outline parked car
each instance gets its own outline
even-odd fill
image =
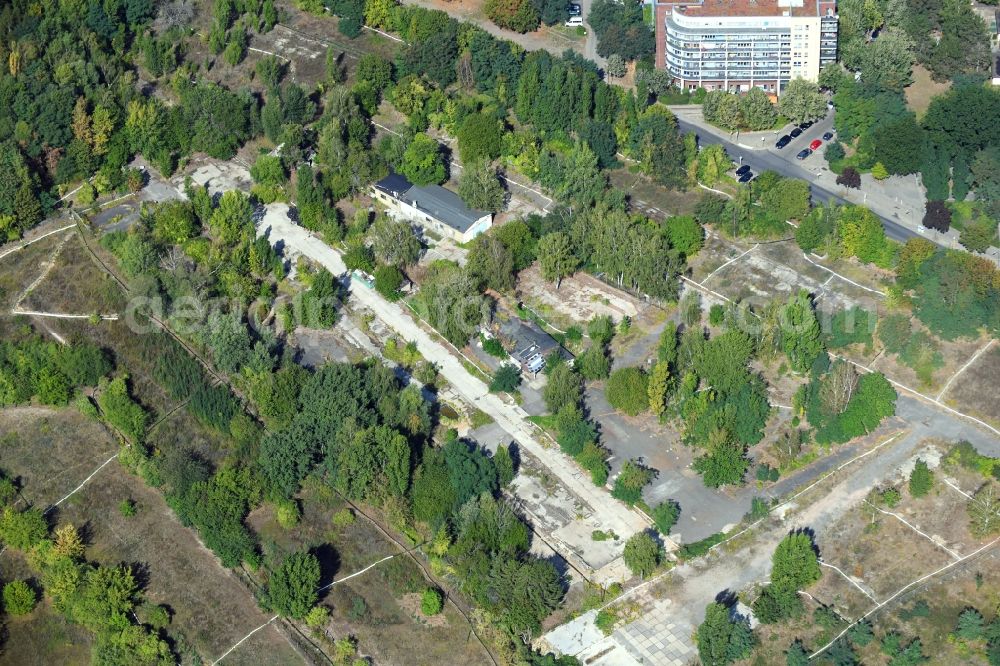
[[[563,24],[567,27],[579,27],[583,25],[583,20],[581,16],[572,16]]]
[[[738,179],[738,183],[746,183],[752,180],[755,176],[752,171],[748,170],[740,175]]]
[[[747,165],[743,165],[735,170],[736,176],[742,176],[747,173],[752,169]]]
[[[813,152],[810,148],[806,148],[797,153],[796,158],[800,160],[805,160]]]
[[[827,131],[822,135],[822,139],[825,141],[829,141],[833,139],[834,137],[834,132],[832,131]]]
[[[803,130],[799,127],[795,127],[790,133],[790,137],[792,138],[796,138],[801,135]]]
[[[818,150],[822,144],[822,140],[818,139],[816,139],[811,142],[809,146],[809,149],[813,151]]]
[[[578,16],[582,16],[582,8],[580,4],[576,3],[570,3],[568,7],[568,12],[571,17]]]
[[[811,120],[807,121],[800,124],[799,127],[803,130],[810,128],[815,122],[816,121]]]
[[[788,135],[784,135],[778,139],[775,145],[776,149],[781,149],[787,146],[791,141],[792,137]]]

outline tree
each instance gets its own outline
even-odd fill
[[[837,177],[836,182],[838,185],[842,185],[849,188],[859,189],[861,185],[861,177],[859,172],[853,167],[845,167],[841,174]]]
[[[809,294],[806,290],[800,290],[796,296],[791,297],[781,313],[782,335],[782,344],[792,368],[798,372],[808,372],[817,357],[824,349],[820,336],[820,327]]]
[[[611,364],[603,345],[594,343],[581,354],[577,357],[575,365],[579,371],[582,377],[588,380],[599,380],[607,378],[609,374]]]
[[[749,461],[745,455],[745,447],[732,436],[728,431],[719,430],[710,434],[708,444],[709,452],[695,460],[693,468],[702,475],[705,486],[717,488],[723,485],[737,485],[741,483],[749,465]]]
[[[654,366],[649,377],[648,388],[649,408],[655,416],[662,417],[666,411],[667,405],[667,399],[674,386],[673,378],[670,371],[670,364],[666,361],[659,361]]]
[[[400,289],[405,278],[396,266],[390,265],[380,265],[375,269],[374,276],[374,286],[377,292],[390,301],[398,300],[400,296]]]
[[[616,370],[610,375],[605,388],[605,394],[612,407],[634,417],[649,408],[648,385],[648,375],[639,367],[629,367]]]
[[[633,574],[643,578],[654,571],[659,562],[661,554],[659,545],[647,532],[638,532],[627,540],[623,551],[623,560]]]
[[[652,511],[652,517],[658,532],[664,536],[668,536],[679,518],[681,510],[680,506],[675,500],[666,500],[655,507]]]
[[[515,282],[513,258],[506,246],[491,234],[482,234],[473,241],[466,266],[466,273],[481,286],[500,291],[507,291],[512,289]]]
[[[456,132],[458,143],[459,151],[463,164],[468,164],[479,161],[491,162],[501,154],[501,139],[503,132],[503,128],[500,122],[496,117],[482,113],[471,113],[463,119]]]
[[[771,586],[776,586],[781,589],[798,591],[818,581],[822,575],[815,546],[809,534],[802,532],[795,532],[785,537],[779,544],[772,558]]]
[[[608,75],[614,78],[620,78],[624,76],[626,72],[626,61],[620,54],[614,53],[608,57],[606,71]]]
[[[973,641],[978,640],[983,637],[985,621],[983,616],[977,609],[969,607],[962,611],[958,618],[955,634],[960,638],[964,640]]]
[[[919,171],[923,147],[925,140],[923,129],[917,124],[914,114],[910,113],[895,121],[881,124],[874,136],[875,142],[874,154],[877,160],[876,166],[881,163],[888,174],[905,175]],[[873,177],[876,172],[873,166]]]
[[[581,399],[582,383],[579,377],[567,363],[561,363],[549,373],[547,382],[543,390],[543,398],[550,413],[556,414],[566,405],[577,405]]]
[[[442,183],[446,178],[446,170],[439,143],[425,134],[420,133],[415,136],[404,152],[400,170],[413,184],[419,186]]]
[[[778,184],[764,192],[760,199],[760,205],[769,213],[782,222],[793,219],[803,220],[810,211],[810,187],[808,182],[802,180],[785,178],[780,180]]]
[[[484,11],[489,19],[498,26],[520,33],[530,32],[538,27],[540,20],[538,12],[531,0],[487,0],[484,6]]]
[[[743,127],[755,131],[769,129],[775,124],[778,115],[767,94],[761,89],[754,86],[746,93],[741,96],[739,100],[740,115]]]
[[[977,537],[982,538],[1000,531],[1000,485],[991,480],[986,483],[974,494],[972,499],[967,504],[967,510],[969,515],[971,532]]]
[[[506,487],[514,480],[516,472],[514,457],[510,450],[510,446],[500,445],[493,457],[493,462],[496,469],[499,483],[501,487]]]
[[[374,256],[379,260],[397,267],[403,267],[415,264],[419,258],[421,250],[421,245],[411,225],[407,221],[393,219],[387,215],[378,215],[368,232],[368,237],[371,243]]]
[[[610,316],[606,315],[596,315],[588,324],[588,335],[595,345],[606,345],[611,342],[615,332],[614,323]]]
[[[652,480],[653,471],[628,459],[623,465],[615,481],[611,496],[624,502],[630,506],[642,500],[642,489]]]
[[[697,159],[698,167],[697,176],[702,183],[710,187],[714,186],[722,176],[732,169],[732,162],[721,144],[710,144],[698,153]]]
[[[926,462],[920,459],[917,459],[909,478],[909,489],[912,496],[917,498],[925,496],[933,488],[934,477]]]
[[[809,651],[807,651],[800,640],[796,640],[791,644],[786,652],[786,666],[809,666]]]
[[[900,29],[890,27],[881,31],[878,38],[861,48],[858,68],[862,73],[862,79],[865,83],[884,90],[901,91],[912,82],[911,74],[915,45],[908,35]]]
[[[512,393],[517,390],[521,383],[522,379],[520,371],[517,366],[505,363],[500,366],[494,374],[490,384],[490,390],[494,392],[503,392]]]
[[[537,250],[542,274],[544,279],[555,282],[557,291],[563,278],[574,273],[579,264],[579,260],[573,252],[569,236],[562,232],[553,232],[542,237],[538,243]]]
[[[827,114],[826,98],[820,91],[818,84],[801,78],[795,78],[789,82],[779,96],[778,108],[781,114],[795,124],[800,124],[807,121],[821,118]]]
[[[319,561],[313,554],[306,552],[291,553],[270,576],[267,588],[268,605],[281,616],[297,619],[303,619],[316,602],[318,597],[317,592],[321,574]]]
[[[889,177],[889,173],[885,166],[880,162],[876,162],[873,166],[871,171],[872,177],[879,181],[885,180]]]
[[[495,168],[485,161],[475,161],[466,165],[459,178],[458,194],[470,208],[494,212],[498,212],[504,208],[506,200],[506,192]]]
[[[749,655],[754,644],[754,638],[748,622],[742,619],[734,621],[731,617],[729,608],[719,603],[712,603],[707,606],[703,623],[698,627],[696,635],[700,660],[703,666],[724,666]]]
[[[47,536],[48,532],[48,526],[41,512],[34,508],[19,512],[9,506],[4,508],[0,520],[0,541],[12,548],[23,551],[27,551]]]
[[[926,208],[922,221],[923,226],[930,229],[934,229],[943,233],[948,231],[951,225],[952,213],[944,201],[927,201]]]
[[[13,616],[18,616],[30,613],[34,608],[37,600],[35,591],[22,580],[15,580],[4,585],[3,590],[3,606],[5,611]]]

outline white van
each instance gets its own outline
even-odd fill
[[[578,16],[572,16],[563,24],[567,27],[578,27],[583,25],[583,21],[582,17]]]

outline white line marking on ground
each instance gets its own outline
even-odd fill
[[[1000,537],[997,538],[961,559],[950,563],[935,571],[913,581],[900,589],[891,596],[882,602],[877,604],[866,613],[843,629],[841,632],[828,643],[809,656],[810,661],[820,655],[842,637],[846,634],[848,630],[858,622],[865,619],[896,598],[908,589],[925,581],[975,556],[996,544],[1000,539]]]
[[[971,365],[997,341],[993,338],[979,350],[959,369],[949,379],[937,396],[935,400],[939,402],[943,396],[947,391],[954,380],[966,370]]]
[[[885,296],[885,293],[879,290],[868,287],[855,282],[844,276],[810,259],[806,253],[803,253],[803,257],[810,263],[855,286],[870,292]]]
[[[14,247],[7,250],[0,254],[0,258],[5,257],[47,237],[76,226],[76,224],[74,223],[63,227],[59,228],[46,233],[36,238],[24,242]]]
[[[720,271],[742,258],[757,248],[760,244],[756,244],[736,257],[726,262],[722,265],[718,267],[702,280],[701,284],[702,286],[712,277]]]
[[[880,513],[894,517],[905,525],[937,546],[948,553],[957,560],[961,560],[962,556],[919,529],[898,514],[878,507],[865,500],[865,503]]]
[[[119,453],[116,453],[108,459],[96,469],[74,489],[65,496],[56,502],[45,511],[43,515],[48,513],[57,507],[63,502],[80,490],[97,474],[112,461],[118,457]]]
[[[817,561],[820,565],[834,570],[866,596],[874,602],[878,603],[878,600],[862,587],[853,579],[836,566],[827,563],[821,560]]]

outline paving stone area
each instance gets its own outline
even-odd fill
[[[690,638],[694,628],[678,618],[670,600],[658,600],[653,602],[653,609],[638,620],[614,632],[614,636],[621,645],[642,663],[657,666],[683,666],[696,660],[697,652]]]

